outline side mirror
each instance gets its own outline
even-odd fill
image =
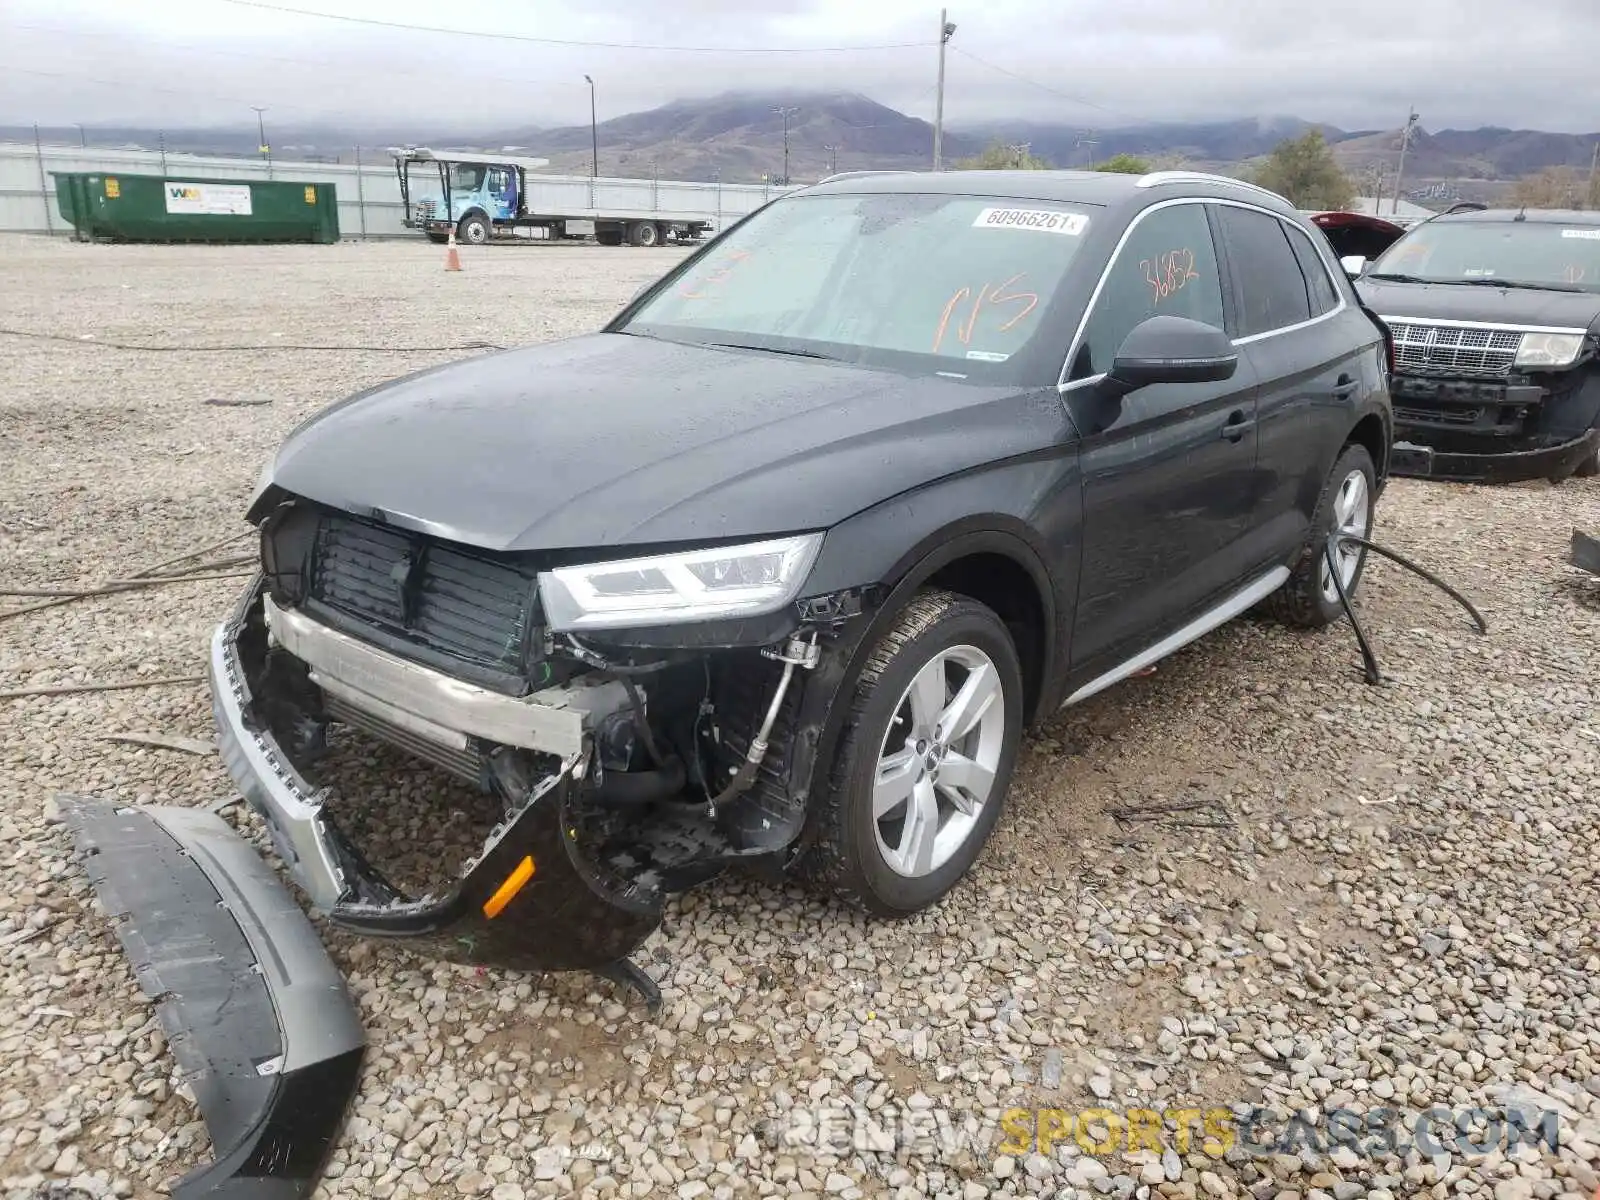
[[[1340,261],[1342,267],[1349,278],[1354,279],[1359,278],[1367,268],[1369,260],[1361,255],[1348,255],[1342,257]]]
[[[1119,396],[1153,384],[1218,382],[1231,378],[1237,369],[1238,352],[1226,334],[1216,327],[1191,319],[1168,315],[1157,315],[1147,319],[1131,330],[1119,349],[1105,382]]]

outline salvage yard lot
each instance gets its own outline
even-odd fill
[[[666,992],[659,1022],[602,983],[457,969],[325,930],[360,1006],[371,1044],[364,1083],[321,1190],[326,1196],[516,1196],[1045,1195],[1328,1197],[1491,1194],[1500,1200],[1594,1197],[1600,1170],[1600,587],[1563,563],[1571,528],[1600,529],[1600,480],[1493,490],[1397,481],[1378,508],[1377,538],[1462,586],[1491,622],[1487,638],[1426,583],[1376,560],[1358,601],[1389,682],[1366,687],[1348,627],[1309,636],[1247,618],[1056,719],[1026,744],[1009,808],[978,867],[941,908],[900,924],[874,923],[797,889],[729,875],[676,902],[640,958]],[[321,406],[391,376],[477,351],[379,349],[538,341],[592,329],[683,252],[571,247],[463,248],[460,275],[427,243],[251,248],[110,247],[0,239],[0,327],[85,339],[81,344],[0,336],[0,586],[21,590],[118,578],[236,531],[257,474],[285,432]],[[232,793],[214,758],[104,739],[117,732],[210,739],[210,699],[202,682],[0,702],[0,1194],[71,1180],[94,1194],[156,1195],[209,1151],[156,1024],[48,809],[64,790],[139,802],[206,804]],[[1491,1108],[1509,1102],[1559,1114],[1560,1147],[1466,1156],[1208,1154],[1167,1132],[1168,1154],[1090,1156],[1066,1134],[1051,1157],[1008,1146],[1007,1109],[1192,1109]],[[199,676],[208,636],[244,582],[229,578],[98,597],[0,621],[0,690],[87,681]],[[366,744],[349,757],[340,803],[381,814],[422,859],[445,852],[471,798],[385,749]],[[374,349],[181,349],[267,345]],[[116,340],[173,350],[112,350]]]

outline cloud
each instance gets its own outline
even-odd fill
[[[0,24],[0,122],[242,125],[253,121],[250,104],[266,105],[274,121],[368,127],[487,129],[583,123],[589,116],[585,73],[594,75],[601,119],[680,98],[775,87],[858,91],[921,117],[933,114],[936,15],[912,0],[768,0],[753,14],[746,0],[678,0],[669,9],[684,19],[663,22],[661,0],[597,0],[546,25],[513,0],[443,8],[426,0],[285,0],[290,5],[376,20],[453,26],[584,41],[739,47],[832,47],[914,42],[914,48],[822,53],[701,53],[513,42],[423,33],[271,12],[218,0],[176,0],[134,7],[118,0],[8,0]],[[1392,0],[1076,0],[987,0],[968,11],[957,2],[949,14],[958,26],[948,61],[946,116],[952,126],[1009,117],[1106,127],[1146,120],[1198,120],[1291,114],[1352,128],[1397,127],[1414,103],[1428,128],[1493,124],[1579,132],[1600,120],[1579,102],[1592,88],[1586,48],[1600,33],[1600,4],[1592,0],[1541,0],[1536,12],[1509,19],[1504,0],[1407,0],[1402,21]]]

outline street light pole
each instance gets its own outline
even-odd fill
[[[934,131],[933,160],[933,171],[942,170],[942,142],[946,51],[945,47],[956,30],[956,25],[947,21],[947,9],[941,9],[936,108]]]
[[[790,165],[789,118],[800,110],[795,107],[775,107],[774,109],[783,119],[783,163],[782,186],[789,187],[790,179]]]
[[[258,116],[258,148],[265,161],[268,177],[272,177],[272,164],[270,148],[265,135],[263,114],[266,106],[251,106]]]
[[[1409,112],[1408,118],[1402,134],[1402,138],[1395,182],[1394,196],[1391,208],[1391,215],[1398,215],[1398,204],[1402,190],[1406,155],[1412,132],[1420,117],[1413,107]]]
[[[595,92],[595,83],[590,75],[585,73],[584,77],[589,86],[591,94],[591,135],[592,151],[591,178],[596,178],[598,174],[598,149]]]

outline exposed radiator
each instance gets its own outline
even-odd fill
[[[324,710],[330,720],[351,726],[400,749],[476,786],[483,786],[485,782],[483,757],[476,740],[468,739],[465,749],[440,744],[358,708],[330,692],[324,692]]]

